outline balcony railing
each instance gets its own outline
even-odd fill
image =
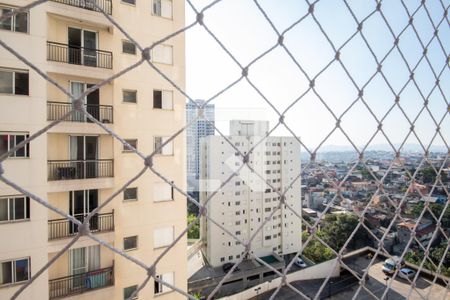
[[[94,118],[103,123],[113,123],[113,107],[109,105],[93,105],[87,104],[86,107],[87,112],[91,114]],[[56,102],[48,101],[47,104],[47,120],[50,121],[56,120],[71,111],[73,107],[72,103],[66,102]],[[65,118],[65,121],[70,122],[86,122],[91,123],[92,121],[90,120],[80,112],[75,112]]]
[[[114,177],[113,163],[113,159],[99,159],[97,160],[48,160],[48,181],[61,180],[84,179],[97,178]]]
[[[88,272],[64,277],[51,280],[49,280],[49,299],[64,297],[72,295],[87,292],[96,289],[114,285],[114,272],[113,267],[109,267]]]
[[[54,42],[47,41],[47,59],[50,61],[60,62],[79,65],[83,65],[93,67],[112,69],[112,61],[113,57],[112,52],[75,46]]]
[[[60,219],[48,220],[48,239],[50,240],[68,237],[75,235],[78,231],[78,226],[72,222],[65,218]],[[89,220],[91,232],[105,232],[114,230],[114,212],[109,213],[96,214]],[[81,222],[84,222],[86,215],[75,216],[75,218]]]
[[[88,10],[96,11],[100,12],[101,10],[94,5],[94,3],[104,11],[111,16],[112,12],[112,1],[110,0],[51,0],[51,1],[60,3],[85,9]]]

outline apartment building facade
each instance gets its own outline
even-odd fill
[[[209,136],[201,138],[200,147],[200,171],[201,183],[200,200],[203,205],[213,193],[235,172],[240,173],[222,187],[206,205],[208,216],[234,234],[243,241],[248,241],[255,234],[251,244],[252,254],[258,257],[264,257],[272,254],[285,255],[295,253],[301,248],[301,209],[301,183],[300,178],[296,179],[300,173],[300,145],[294,137],[279,137],[271,136],[264,139],[269,129],[269,123],[265,121],[249,121],[235,120],[230,122],[230,136],[226,136],[236,148],[244,155],[249,155],[249,164],[254,171],[245,166],[239,170],[242,165],[242,158],[237,151],[220,136]],[[242,244],[208,219],[204,218],[201,221],[201,234],[204,245],[204,252],[210,264],[214,266],[219,266],[225,263],[238,261],[244,254],[244,248]],[[282,193],[288,189],[285,195],[285,202],[296,212],[298,216],[283,205],[271,215],[278,205],[280,198],[278,192]],[[260,229],[266,218],[268,222]],[[293,181],[292,187],[288,188]],[[263,178],[255,174],[260,174]]]
[[[198,185],[200,172],[199,169],[199,148],[200,138],[204,136],[213,135],[215,131],[214,127],[215,117],[215,108],[214,104],[205,104],[205,100],[195,100],[195,102],[189,101],[186,105],[186,123],[191,125],[186,129],[187,165],[187,183],[188,191],[194,194],[198,194],[199,183]],[[196,119],[200,110],[199,107],[202,107],[204,117],[207,119]]]
[[[70,98],[59,86],[76,96],[140,60],[141,52],[89,1],[49,0],[0,24],[0,38],[47,75],[58,87],[44,79],[38,73],[5,49],[0,48],[0,153],[4,153],[29,136],[70,111],[72,107]],[[103,203],[144,167],[143,161],[116,139],[81,114],[74,113],[4,161],[4,176],[68,214],[82,221],[88,213]],[[185,98],[147,64],[143,64],[104,85],[84,98],[85,107],[90,114],[143,153],[150,154],[185,123]],[[186,201],[167,184],[148,170],[90,220],[91,231],[99,238],[150,265],[186,226]],[[2,272],[0,276],[0,299],[9,299],[20,286],[35,274],[77,234],[77,226],[0,181],[0,261]],[[146,271],[87,237],[81,237],[20,295],[19,299],[50,299],[66,297],[73,299],[126,299],[146,277]],[[94,0],[97,5],[145,48],[184,26],[184,1],[160,0]],[[153,48],[151,55],[152,63],[180,86],[185,87],[185,35],[178,35]],[[181,187],[185,187],[185,158],[184,135],[180,135],[158,152],[153,161],[153,167]],[[184,236],[156,266],[157,277],[186,290],[186,240]],[[138,299],[182,299],[181,295],[152,280],[139,292]],[[5,13],[34,2],[30,0],[0,0],[1,13]]]

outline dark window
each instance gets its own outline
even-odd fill
[[[20,259],[8,261],[1,262],[1,268],[0,285],[8,284],[13,283],[25,281],[29,279],[29,258],[23,258],[25,259]]]
[[[7,152],[18,144],[26,139],[30,135],[26,134],[14,134],[0,133],[0,155]],[[10,157],[29,157],[29,143],[28,143],[11,154]]]
[[[124,201],[135,200],[137,200],[137,188],[128,188],[123,192],[124,200]]]
[[[10,18],[6,19],[2,22],[0,22],[0,29],[9,30],[11,31],[27,33],[28,31],[28,13],[26,12],[21,12]],[[1,15],[12,12],[13,10],[12,8],[4,7],[0,7],[0,9]]]
[[[123,243],[124,243],[123,248],[125,250],[129,250],[138,248],[137,247],[137,236],[131,236],[129,237],[125,237]]]
[[[135,0],[122,0],[122,2],[130,4],[135,5]]]
[[[133,43],[129,41],[122,41],[122,49],[123,53],[134,54],[136,54],[136,45]]]
[[[135,90],[123,90],[123,102],[132,103],[136,103],[137,101],[137,91]]]
[[[137,288],[139,286],[135,285],[132,285],[134,286],[131,286],[124,288],[124,300],[129,299],[130,297]],[[138,297],[136,296],[134,299],[135,299]]]
[[[19,71],[3,69],[0,69],[0,93],[10,94],[25,95],[29,95],[29,76],[28,72],[24,71]]]
[[[136,149],[137,149],[137,139],[125,139],[126,142]],[[127,147],[129,146],[123,145],[123,151],[125,152],[129,152],[133,150]]]
[[[0,198],[0,221],[7,221],[22,220],[29,219],[29,197],[6,197],[4,198]]]
[[[162,107],[162,91],[160,90],[154,90],[153,93],[153,107],[161,109]]]

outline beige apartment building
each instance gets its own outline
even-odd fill
[[[201,219],[201,234],[204,246],[204,253],[209,263],[215,267],[241,260],[245,250],[242,244],[217,225],[221,225],[242,241],[249,241],[254,234],[255,236],[251,244],[251,252],[254,256],[263,257],[275,254],[283,256],[297,253],[301,247],[301,209],[301,181],[298,177],[301,168],[300,153],[300,145],[294,137],[284,137],[270,136],[264,139],[269,129],[269,121],[260,121],[232,120],[230,124],[230,136],[226,137],[243,155],[249,154],[249,164],[255,172],[244,166],[241,170],[242,158],[231,145],[220,136],[205,136],[200,139],[200,203],[205,204],[209,196],[215,194],[207,204],[207,214],[215,223],[206,218]],[[280,198],[279,194],[287,190],[284,201],[298,214],[295,214],[284,205],[276,211]],[[234,173],[238,174],[217,192],[218,187]]]
[[[105,131],[79,114],[73,114],[65,120],[41,135],[28,146],[17,151],[3,163],[6,177],[65,212],[81,220],[145,167],[143,161]],[[26,58],[59,85],[77,95],[141,59],[141,54],[113,24],[87,0],[49,0],[0,24],[0,38]],[[86,97],[85,104],[88,111],[97,119],[144,153],[149,154],[185,123],[185,98],[145,63],[108,83]],[[186,226],[186,202],[184,197],[148,170],[124,192],[118,195],[91,220],[91,229],[97,237],[150,265]],[[37,272],[69,242],[77,232],[76,226],[60,216],[0,182],[0,299],[9,299],[18,288]],[[137,265],[86,237],[82,237],[45,272],[22,293],[19,299],[126,299],[146,277],[146,272]],[[0,48],[0,154],[4,152],[70,110],[72,105],[69,97],[5,49]],[[148,46],[184,26],[184,0],[94,0],[141,45]],[[181,87],[185,87],[185,35],[178,35],[153,49],[151,56],[156,66]],[[181,135],[162,149],[153,161],[156,169],[179,186],[185,188],[185,136]],[[157,265],[156,275],[186,291],[186,240],[184,236]],[[138,295],[138,299],[180,299],[184,297],[152,279]],[[30,4],[32,0],[0,0],[0,9],[5,13],[16,7]]]

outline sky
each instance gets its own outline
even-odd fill
[[[204,21],[206,25],[242,66],[246,66],[277,43],[278,37],[253,0],[223,0],[204,12]],[[289,27],[308,12],[307,2],[299,0],[259,0],[260,4],[279,32],[289,29],[284,35],[284,44],[310,78],[314,77],[334,58],[335,53],[319,27],[310,15],[294,27]],[[241,76],[241,69],[202,26],[197,25],[186,32],[186,66],[187,94],[194,99],[210,99]],[[309,88],[309,82],[282,46],[275,49],[250,66],[248,78],[281,113]],[[229,119],[269,120],[272,127],[277,123],[278,116],[262,97],[244,78],[213,100],[216,108],[216,126],[227,134]],[[314,92],[310,91],[285,113],[285,122],[300,139],[311,149],[315,149],[334,128],[336,121]],[[446,67],[446,57],[450,50],[450,28],[446,19],[439,28],[439,36],[444,50],[435,38],[428,47],[428,58],[435,71],[440,74],[440,89],[435,89],[429,97],[429,109],[438,122],[444,119],[440,129],[447,143],[450,139],[450,117],[445,97],[450,96],[450,68]],[[336,60],[315,79],[315,90],[338,118],[358,96],[358,91],[340,64]],[[322,0],[315,5],[314,15],[336,48],[341,47],[346,40],[356,32],[357,24],[343,0]],[[355,17],[363,22],[362,33],[380,62],[393,45],[394,38],[379,12],[365,18],[375,9],[376,1],[347,0]],[[400,104],[411,121],[415,119],[423,105],[423,99],[412,81],[402,90],[409,77],[409,72],[398,50],[394,49],[382,64],[383,73],[394,91],[400,93]],[[341,49],[341,60],[357,85],[361,88],[377,70],[377,63],[360,34],[358,34]],[[353,142],[358,146],[367,144],[377,129],[377,122],[362,102],[358,101],[341,119],[341,126]],[[395,97],[379,72],[365,87],[363,98],[380,121],[395,102]],[[402,143],[409,131],[410,125],[398,107],[394,107],[382,123],[387,136],[394,143]],[[396,36],[408,25],[409,16],[399,0],[383,1],[381,9]],[[399,46],[406,60],[413,69],[422,55],[423,49],[413,30],[410,26],[400,37]],[[423,95],[427,98],[435,83],[435,78],[427,62],[424,58],[417,68],[414,76]],[[435,132],[436,127],[428,112],[424,111],[418,118],[415,127],[417,134],[422,142],[429,144]],[[420,9],[412,22],[425,45],[433,37],[434,29],[424,9]],[[444,11],[439,1],[427,1],[426,5],[431,17],[436,25],[441,21]],[[351,145],[347,139],[338,129],[326,141],[324,145]],[[186,2],[186,25],[195,21],[195,13]],[[419,0],[404,1],[411,14],[420,4]],[[379,132],[370,144],[386,144],[388,140]],[[198,11],[213,1],[191,0]],[[279,127],[272,135],[291,135],[284,127]],[[445,145],[440,136],[433,141],[433,145]],[[410,136],[406,143],[418,144],[416,137]],[[450,6],[450,0],[445,0],[443,5]]]

